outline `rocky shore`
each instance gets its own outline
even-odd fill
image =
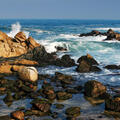
[[[107,90],[111,88],[110,87],[100,82],[93,80],[88,81],[83,85],[78,85],[76,79],[71,75],[67,75],[60,72],[56,72],[52,76],[48,74],[39,74],[37,70],[38,67],[44,67],[49,65],[53,65],[63,67],[71,67],[75,66],[76,67],[75,71],[79,73],[100,72],[104,69],[120,69],[120,66],[116,65],[107,65],[102,68],[99,67],[99,62],[95,60],[92,56],[88,54],[79,58],[76,64],[74,59],[73,59],[68,55],[64,55],[60,58],[57,57],[56,53],[47,53],[44,47],[36,42],[32,37],[26,38],[25,34],[22,32],[17,33],[14,38],[9,37],[6,33],[0,32],[0,96],[3,96],[2,101],[9,107],[16,101],[22,100],[29,99],[29,107],[26,106],[17,108],[13,111],[7,116],[0,116],[0,120],[4,119],[5,120],[32,120],[31,116],[35,116],[39,117],[46,116],[51,120],[56,119],[62,120],[63,119],[60,115],[58,111],[63,110],[64,115],[64,119],[73,120],[79,119],[80,115],[82,111],[80,106],[65,107],[65,105],[60,103],[65,101],[73,98],[73,96],[78,94],[83,95],[85,99],[93,105],[98,105],[104,103],[105,109],[104,115],[111,115],[118,118],[120,117],[120,97],[117,93],[113,95]],[[101,33],[98,31],[93,31],[90,33],[85,34],[81,34],[80,37],[84,36],[103,35],[107,35],[107,40],[111,40],[115,39],[119,41],[120,39],[119,33],[115,33],[114,31],[110,30],[105,33]],[[17,79],[12,80],[6,79],[10,77],[14,77]],[[57,47],[58,51],[65,50],[67,50],[62,48]],[[56,108],[56,111],[53,111],[52,108]],[[98,120],[102,116],[98,116]],[[56,101],[61,101],[57,104]]]

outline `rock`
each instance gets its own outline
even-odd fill
[[[11,114],[14,119],[20,120],[24,120],[24,113],[21,111],[16,111]]]
[[[67,51],[67,48],[62,47],[58,46],[55,46],[56,50],[59,51]]]
[[[72,94],[65,92],[60,91],[58,92],[57,93],[57,99],[60,100],[66,100],[72,98]]]
[[[27,39],[25,34],[23,33],[25,32],[20,32],[16,34],[14,38],[20,42],[23,42]]]
[[[78,67],[76,69],[77,72],[85,73],[86,72],[98,72],[102,70],[98,67],[94,65],[98,65],[98,63],[91,55],[87,54],[86,56],[83,56],[78,59],[77,63],[79,63]]]
[[[64,107],[64,105],[62,104],[55,104],[56,108],[59,109],[63,109]]]
[[[59,72],[55,72],[55,76],[54,79],[61,82],[63,84],[72,84],[74,80],[72,76],[70,75],[65,75]]]
[[[28,47],[29,48],[31,49],[32,47],[32,49],[36,47],[39,47],[41,45],[39,44],[31,37],[30,37],[26,40]]]
[[[95,98],[100,96],[104,94],[105,92],[106,94],[106,87],[101,83],[97,81],[93,80],[86,82],[84,87],[85,89],[85,96],[91,97]]]
[[[38,80],[38,74],[37,70],[33,67],[24,67],[19,71],[18,72],[20,79],[27,81],[31,81],[34,82]]]
[[[35,108],[41,111],[42,112],[46,113],[50,111],[51,103],[46,99],[36,99],[31,102],[34,108]]]
[[[102,35],[104,34],[99,32],[99,31],[94,30],[88,33],[84,33],[79,35],[79,37],[89,36],[93,36]]]
[[[14,100],[12,95],[11,92],[8,92],[4,99],[4,100],[6,103],[9,102],[13,102],[13,100]]]
[[[98,65],[98,62],[89,54],[85,55],[87,56],[83,56],[78,59],[77,62],[78,63],[80,64],[83,60],[85,62],[89,65]]]
[[[110,28],[107,32],[107,38],[104,40],[112,40],[116,39],[116,40],[120,41],[120,34],[115,32],[111,29]]]
[[[9,64],[3,65],[5,64],[1,65],[0,66],[0,73],[3,74],[12,74],[11,67],[12,69],[12,65],[7,65]]]
[[[84,61],[80,62],[80,63],[76,69],[76,71],[81,73],[90,72],[98,72],[102,70],[100,68],[96,66],[92,66],[85,61]]]
[[[75,94],[79,93],[79,91],[77,89],[73,88],[70,88],[66,89],[67,94],[68,93]]]
[[[56,93],[55,95],[54,88],[49,84],[47,83],[43,85],[42,88],[43,88],[42,92],[45,96],[44,97],[48,99],[52,100],[56,98]]]
[[[71,108],[67,108],[65,112],[65,114],[69,117],[78,117],[80,114],[80,107],[69,107]]]
[[[120,97],[111,97],[105,100],[105,110],[113,111],[116,112],[120,112]]]
[[[108,65],[103,68],[110,69],[120,69],[120,66],[114,65]]]
[[[67,67],[71,67],[76,65],[74,59],[71,59],[69,55],[64,55],[60,58],[62,59],[56,59],[55,64],[55,65],[60,66]]]

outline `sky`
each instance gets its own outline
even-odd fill
[[[111,19],[120,20],[120,0],[0,0],[0,19],[14,18],[21,19]]]

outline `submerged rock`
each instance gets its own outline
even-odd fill
[[[27,81],[29,81],[34,82],[38,80],[38,74],[37,70],[33,67],[23,67],[22,69],[18,71],[18,72],[20,79]]]
[[[65,112],[68,117],[78,117],[80,114],[80,107],[69,107],[71,108],[67,108]]]
[[[50,111],[51,103],[46,99],[36,99],[31,102],[34,108],[35,108],[41,111],[42,112],[49,112]]]
[[[110,69],[120,69],[120,66],[116,65],[108,65],[103,68]]]
[[[66,92],[60,91],[58,92],[57,93],[57,99],[60,100],[66,100],[72,98],[72,94]]]
[[[86,82],[84,87],[85,89],[85,96],[91,97],[95,98],[101,96],[105,93],[106,93],[106,87],[101,83],[97,81],[93,80]]]
[[[55,46],[55,47],[57,51],[57,52],[62,51],[67,51],[67,48],[62,47],[58,46]]]

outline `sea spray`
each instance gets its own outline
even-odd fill
[[[19,22],[15,22],[17,23],[11,25],[11,30],[8,34],[8,36],[12,37],[13,39],[15,35],[19,32],[20,32],[22,27]],[[23,31],[25,34],[28,39],[29,33],[28,31],[27,31]]]

